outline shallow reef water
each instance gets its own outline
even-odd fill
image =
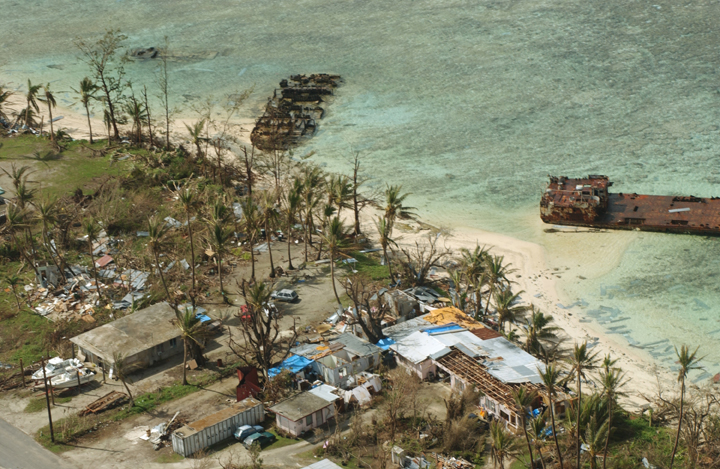
[[[201,99],[255,87],[243,113],[255,117],[279,80],[294,73],[335,72],[346,78],[316,135],[295,154],[314,152],[313,160],[329,169],[347,170],[351,153],[359,150],[376,184],[399,183],[412,193],[411,202],[428,221],[491,230],[545,245],[551,261],[566,243],[577,243],[578,238],[546,233],[537,219],[539,198],[548,174],[607,174],[615,183],[613,190],[652,194],[720,195],[720,43],[715,19],[720,17],[720,2],[706,0],[687,2],[628,0],[587,1],[435,0],[278,0],[254,1],[126,0],[89,2],[0,0],[0,78],[19,88],[29,77],[38,82],[53,82],[64,106],[73,106],[72,88],[87,72],[71,42],[76,35],[92,41],[111,26],[128,34],[128,47],[159,47],[167,36],[175,58],[171,63],[171,91],[185,114]],[[564,291],[579,303],[572,310],[617,332],[636,345],[645,346],[662,363],[672,366],[669,344],[700,345],[710,371],[719,372],[720,300],[718,293],[718,239],[629,232],[623,235],[625,252],[610,270],[597,261],[583,269],[584,257],[572,258],[587,280],[561,276]],[[152,86],[157,63],[149,60],[128,63],[126,67],[135,84]],[[607,238],[593,234],[577,234],[589,251],[602,258]]]

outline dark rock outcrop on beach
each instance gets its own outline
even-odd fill
[[[286,150],[313,136],[317,128],[317,121],[324,116],[324,110],[320,104],[333,96],[335,88],[343,81],[339,75],[321,74],[310,75],[294,75],[280,82],[280,89],[274,90],[273,96],[269,98],[263,116],[258,119],[251,135],[251,143],[261,150]]]

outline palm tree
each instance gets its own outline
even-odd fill
[[[312,246],[312,235],[314,228],[313,215],[321,200],[319,192],[324,182],[321,171],[316,166],[304,166],[302,174],[302,190],[301,192],[303,208],[301,213],[303,218],[304,236],[305,262],[308,262],[308,246]]]
[[[262,222],[264,226],[266,242],[267,243],[271,269],[270,278],[274,278],[276,276],[272,254],[271,244],[272,240],[271,234],[277,224],[279,217],[278,211],[276,209],[275,204],[277,197],[274,191],[265,191],[261,197],[260,202],[260,207]]]
[[[25,248],[24,241],[22,243],[18,237],[18,234],[30,229],[29,215],[27,209],[23,208],[16,204],[8,204],[6,211],[5,231],[9,233],[14,244],[15,244],[27,263],[32,266],[35,274],[39,276],[39,272],[34,261],[34,249],[33,252],[33,257],[30,256]]]
[[[498,292],[503,290],[509,286],[510,280],[506,277],[517,270],[511,268],[509,262],[506,266],[504,263],[504,256],[493,256],[486,256],[485,282],[488,286],[488,295],[484,314],[487,315],[491,299],[495,297]]]
[[[604,448],[603,465],[603,469],[605,469],[610,437],[612,430],[612,420],[614,412],[614,405],[617,398],[625,395],[625,393],[619,390],[628,382],[624,378],[624,373],[618,368],[612,368],[617,361],[612,359],[610,355],[606,355],[602,365],[602,370],[600,373],[600,379],[608,405],[608,410],[607,433]]]
[[[35,110],[35,112],[39,112],[38,95],[42,87],[41,85],[32,85],[31,81],[28,78],[28,90],[26,96],[26,107],[23,112],[24,112],[24,117],[25,125],[29,128],[31,123],[33,123],[31,113],[31,108]]]
[[[505,458],[509,457],[514,450],[515,446],[515,441],[507,430],[502,422],[498,420],[493,420],[490,424],[491,446],[491,454],[495,468],[499,462],[500,467],[504,469],[504,464]]]
[[[58,106],[57,105],[55,98],[50,89],[50,82],[43,87],[43,97],[39,100],[47,104],[49,113],[49,121],[51,130],[50,133],[51,137],[51,141],[55,141],[53,122],[52,109]]]
[[[192,143],[196,148],[197,158],[203,158],[202,145],[201,147],[202,142],[206,140],[203,136],[203,133],[206,121],[205,119],[201,119],[192,125],[185,124],[186,128],[188,132]]]
[[[127,379],[129,374],[129,368],[125,362],[126,357],[123,353],[119,352],[113,352],[113,366],[115,375],[120,379],[126,390],[128,394],[130,401],[130,406],[134,408],[134,399],[132,394],[127,383]]]
[[[176,311],[176,318],[175,323],[180,333],[183,343],[184,348],[183,365],[183,372],[182,385],[188,385],[186,376],[187,360],[190,345],[194,343],[197,347],[203,347],[203,340],[206,335],[206,329],[198,318],[195,313],[194,308],[185,308],[184,311]]]
[[[385,196],[386,199],[384,210],[386,219],[389,225],[389,230],[391,234],[396,220],[408,218],[415,214],[410,211],[414,210],[414,207],[409,207],[404,205],[404,200],[411,194],[409,193],[401,194],[402,186],[396,185],[386,185]]]
[[[74,92],[79,94],[79,102],[85,107],[90,137],[90,144],[94,143],[89,109],[91,100],[96,99],[95,94],[99,87],[95,85],[89,77],[85,77],[81,82],[78,90],[73,90]]]
[[[87,237],[87,239],[93,272],[96,287],[98,294],[98,302],[100,302],[102,298],[102,294],[99,281],[98,280],[96,265],[94,261],[93,244],[99,234],[100,230],[96,221],[88,217],[83,224],[83,229]]]
[[[392,264],[387,251],[389,246],[393,245],[397,247],[397,243],[390,237],[390,226],[386,218],[378,216],[375,222],[379,237],[379,241],[383,250],[383,255],[388,266],[391,282],[391,283],[395,283],[394,275],[392,269]]]
[[[506,288],[498,293],[495,298],[496,305],[496,309],[498,313],[498,318],[500,330],[504,331],[506,322],[514,323],[518,318],[522,314],[528,309],[526,306],[514,305],[518,300],[520,296],[524,291],[513,293],[510,288]]]
[[[35,205],[37,210],[36,217],[42,222],[42,235],[43,241],[50,254],[50,257],[53,263],[58,270],[64,282],[67,280],[64,271],[64,262],[62,258],[53,243],[50,242],[48,234],[48,226],[53,225],[57,222],[57,218],[56,214],[57,210],[57,199],[51,199],[45,198]]]
[[[513,390],[513,397],[517,411],[520,416],[521,423],[525,437],[529,453],[530,461],[530,467],[533,467],[534,457],[527,430],[527,417],[528,409],[536,398],[537,396],[535,391],[530,391],[524,386],[522,386]]]
[[[20,208],[25,208],[27,203],[31,202],[34,198],[38,190],[28,187],[28,186],[26,181],[21,181],[15,190],[16,194],[16,200]]]
[[[589,421],[586,426],[586,429],[582,437],[584,443],[590,460],[591,469],[597,469],[597,457],[600,453],[608,437],[609,431],[608,419],[602,419],[597,415],[594,414],[590,416]]]
[[[328,204],[332,206],[336,207],[338,216],[343,208],[350,208],[351,206],[350,202],[352,198],[352,186],[347,176],[341,175],[330,175],[326,184],[326,189],[328,197]]]
[[[546,366],[544,370],[538,368],[538,373],[546,389],[549,405],[551,419],[552,431],[554,439],[559,462],[560,464],[560,469],[563,469],[562,453],[561,453],[557,436],[555,421],[555,398],[557,395],[557,390],[560,380],[560,369],[556,364],[552,363]]]
[[[686,345],[682,345],[680,351],[675,346],[675,351],[680,365],[680,369],[678,372],[678,381],[681,385],[680,406],[678,425],[675,441],[673,448],[669,469],[672,469],[676,452],[678,446],[681,429],[683,416],[684,404],[685,380],[689,371],[699,368],[697,364],[703,357],[697,357],[698,347],[691,353]]]
[[[485,281],[485,272],[487,264],[487,259],[489,255],[488,250],[484,247],[477,245],[472,252],[465,248],[461,248],[461,265],[466,277],[468,284],[468,290],[472,289],[472,294],[470,297],[473,304],[474,317],[477,318],[478,313],[482,311],[481,304],[481,291]]]
[[[531,305],[531,314],[530,318],[526,319],[527,326],[526,337],[526,343],[525,348],[528,353],[538,353],[543,346],[541,341],[552,340],[558,336],[554,333],[560,328],[550,325],[554,317],[546,315],[533,305]]]
[[[6,90],[0,86],[0,120],[8,121],[9,123],[10,118],[9,118],[7,105],[8,105],[10,97],[14,94],[12,91]]]
[[[335,283],[335,258],[342,250],[348,246],[347,240],[348,232],[347,228],[343,225],[342,221],[336,216],[328,223],[322,236],[323,239],[327,245],[330,256],[331,278],[333,289],[338,305],[341,305]]]
[[[302,184],[299,179],[295,179],[293,187],[288,192],[285,198],[285,215],[287,226],[287,244],[288,266],[288,270],[294,270],[294,267],[292,263],[291,252],[291,232],[292,228],[295,223],[297,214],[301,207],[302,199],[301,192],[302,194]]]
[[[252,197],[248,197],[242,202],[243,218],[242,225],[246,233],[248,240],[251,257],[251,277],[252,281],[255,281],[255,265],[254,244],[260,231],[260,227],[262,223],[261,215],[257,205]]]
[[[11,289],[15,299],[17,307],[18,313],[21,311],[21,305],[19,301],[19,297],[16,289],[21,283],[21,278],[14,274],[11,274],[4,276],[4,280],[8,285]]]
[[[182,206],[186,216],[186,221],[191,252],[191,259],[192,289],[191,297],[193,305],[195,305],[196,293],[196,280],[194,244],[191,215],[195,212],[198,202],[194,191],[187,187],[181,189],[177,186],[176,191],[179,201]]]
[[[542,448],[544,447],[544,438],[547,427],[545,412],[531,419],[530,420],[529,424],[533,438],[533,447],[540,458],[542,467],[545,468],[545,464],[542,452]]]
[[[220,221],[214,221],[207,226],[208,232],[207,240],[217,254],[218,273],[220,284],[220,292],[224,300],[225,298],[225,294],[223,285],[222,268],[222,258],[227,249],[227,244],[230,240],[232,235],[232,230],[228,228]]]
[[[142,138],[142,126],[147,115],[147,111],[141,102],[138,102],[134,97],[124,105],[124,111],[132,120],[133,128],[135,135],[136,142],[140,145]]]
[[[590,353],[587,347],[587,340],[580,345],[575,344],[572,355],[568,361],[570,368],[570,373],[566,380],[571,380],[574,376],[577,380],[577,390],[578,394],[576,438],[577,456],[577,463],[576,467],[580,469],[580,458],[581,454],[580,441],[580,418],[582,394],[582,387],[581,389],[582,380],[587,379],[586,372],[596,369],[597,353]]]
[[[148,219],[148,240],[147,247],[148,249],[154,257],[157,270],[159,273],[166,295],[167,302],[173,304],[163,273],[159,260],[159,255],[162,250],[164,250],[166,241],[165,236],[169,230],[169,226],[164,221],[160,221],[154,216]]]

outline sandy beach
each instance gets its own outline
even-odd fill
[[[577,255],[583,250],[582,244],[569,243],[567,249],[553,248],[553,263],[548,262],[548,254],[541,245],[520,240],[509,236],[467,227],[449,220],[443,220],[445,226],[451,229],[452,234],[444,244],[457,253],[462,248],[472,249],[477,245],[491,247],[491,253],[504,256],[516,271],[511,277],[515,291],[523,290],[522,299],[526,304],[534,304],[544,312],[553,316],[557,326],[563,329],[569,348],[575,342],[596,342],[592,349],[601,360],[607,353],[618,359],[618,364],[630,379],[625,405],[632,409],[646,403],[640,394],[651,395],[657,390],[658,378],[663,386],[670,387],[674,382],[674,376],[666,370],[658,368],[649,354],[640,349],[632,347],[618,335],[610,335],[597,324],[582,321],[575,308],[569,310],[558,306],[571,304],[575,300],[566,296],[559,286],[554,274],[565,269],[571,274],[578,275],[584,269],[569,264],[561,270],[562,263],[572,258],[579,262]],[[67,108],[58,107],[53,114],[64,117],[55,123],[55,129],[62,128],[76,139],[87,139],[89,135],[86,116]],[[586,256],[590,262],[602,262],[608,270],[618,262],[627,244],[622,237],[615,237],[613,242],[602,255]],[[417,240],[423,239],[428,233],[427,226],[418,221],[410,221],[400,234],[396,231],[395,238],[400,246],[412,245]],[[372,237],[376,231],[373,221],[381,212],[367,208],[362,214],[361,224],[364,233]],[[186,132],[185,124],[193,123],[195,119],[179,118],[174,121],[171,131],[177,144],[186,140],[182,137]],[[242,139],[249,144],[249,132],[255,120],[251,117],[241,117],[233,121],[243,127]],[[103,122],[92,118],[93,132],[96,137],[103,138]],[[15,94],[12,106],[19,108],[24,104],[21,94]],[[45,131],[49,131],[46,108],[40,108],[46,120]],[[434,220],[424,218],[423,222],[435,225]]]

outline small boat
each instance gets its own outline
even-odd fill
[[[64,373],[56,376],[50,380],[51,386],[56,389],[69,388],[78,386],[78,372],[80,376],[79,383],[81,384],[85,384],[95,379],[96,373],[93,372],[84,368],[74,368],[68,367],[68,370]]]
[[[58,356],[49,360],[45,367],[45,373],[47,378],[51,378],[66,372],[67,367],[79,368],[84,365],[77,359],[70,359],[64,360]],[[43,372],[42,368],[32,374],[32,380],[44,380]]]

